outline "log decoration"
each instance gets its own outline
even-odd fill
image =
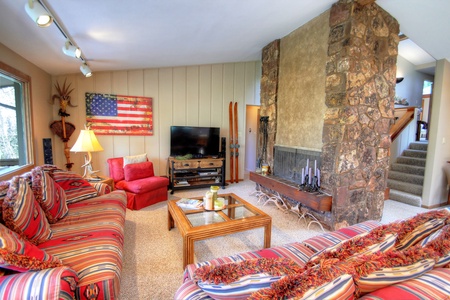
[[[66,116],[67,117],[71,115],[66,112],[67,106],[76,107],[76,105],[72,105],[71,100],[70,93],[75,89],[70,89],[70,82],[66,88],[66,78],[63,85],[61,88],[58,82],[56,82],[55,86],[57,93],[52,96],[52,105],[56,98],[59,102],[60,108],[58,114],[61,117],[61,121],[55,121],[51,123],[50,127],[53,133],[59,136],[62,140],[64,144],[64,152],[66,159],[66,166],[67,170],[71,170],[73,164],[70,160],[70,149],[68,146],[68,142],[71,136],[75,129],[75,126],[71,123],[65,121]]]

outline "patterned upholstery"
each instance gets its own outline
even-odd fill
[[[111,192],[108,185],[100,183],[95,188],[78,175],[74,176],[50,165],[35,168],[35,190],[31,187],[32,172],[14,177],[10,182],[1,182],[0,199],[3,203],[3,214],[7,228],[0,224],[0,266],[2,270],[0,277],[0,299],[117,299],[120,291],[120,279],[122,266],[126,204],[127,197],[124,191]],[[58,196],[58,184],[51,186],[53,177],[58,180],[72,200],[67,206],[68,212],[54,201]],[[35,197],[35,193],[47,202],[40,204],[47,207],[51,215],[45,214]],[[48,229],[49,235],[39,238],[44,229]],[[56,222],[50,225],[46,217],[53,218]],[[37,244],[29,243],[25,238]],[[97,197],[97,193],[103,195]]]
[[[282,246],[269,248],[256,251],[241,253],[233,256],[217,258],[212,260],[188,265],[185,270],[183,284],[177,291],[175,295],[175,299],[212,299],[206,292],[199,288],[193,279],[195,270],[206,265],[212,265],[216,266],[229,263],[239,262],[245,260],[261,258],[272,258],[283,257],[291,259],[300,266],[304,266],[315,253],[324,249],[328,246],[332,246],[337,244],[342,241],[366,232],[380,225],[380,223],[375,221],[369,221],[347,227],[347,228],[317,236],[300,243],[296,242]],[[348,286],[349,290],[354,287]],[[310,291],[312,294],[316,291]]]
[[[118,297],[120,289],[120,277],[122,266],[124,229],[126,206],[126,194],[122,191],[116,191],[99,197],[84,200],[69,205],[69,213],[65,218],[52,226],[53,238],[38,246],[50,254],[57,255],[65,265],[76,271],[79,277],[78,287],[76,293],[78,299],[88,299],[95,296],[99,299],[108,299]]]
[[[77,275],[74,271],[67,267],[58,267],[35,272],[29,272],[0,277],[0,299],[61,299],[65,300],[74,299],[74,293],[77,279]]]

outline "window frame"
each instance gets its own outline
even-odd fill
[[[32,115],[32,110],[31,81],[31,77],[24,73],[0,61],[0,73],[14,79],[22,84],[22,106],[21,111],[23,118],[21,126],[22,126],[25,133],[26,144],[24,147],[27,162],[25,164],[8,168],[4,172],[0,173],[0,180],[8,180],[15,176],[31,170],[35,165],[35,154],[33,146]]]

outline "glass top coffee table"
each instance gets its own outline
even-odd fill
[[[225,209],[214,211],[206,211],[203,207],[196,209],[189,209],[183,208],[177,205],[177,200],[172,200],[168,201],[168,229],[170,230],[177,226],[183,238],[183,268],[189,264],[194,263],[194,242],[200,240],[211,238],[244,231],[260,227],[264,227],[264,248],[269,248],[271,243],[271,231],[272,221],[270,216],[238,196],[234,194],[221,194],[217,196],[225,198]],[[192,198],[202,200],[202,197],[194,198]]]

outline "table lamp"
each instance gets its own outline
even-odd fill
[[[90,130],[89,127],[85,127],[85,130],[81,130],[78,138],[73,146],[70,151],[73,152],[87,152],[87,158],[85,154],[85,164],[80,167],[85,167],[83,178],[88,179],[93,179],[96,178],[91,176],[100,171],[93,171],[91,163],[92,159],[91,152],[98,152],[103,151],[103,149],[96,137],[93,130]]]

